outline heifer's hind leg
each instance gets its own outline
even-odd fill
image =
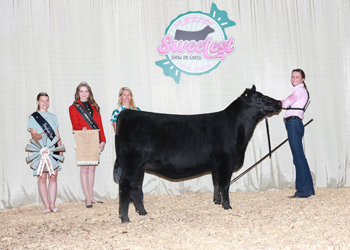
[[[213,199],[214,203],[220,205],[221,203],[221,199],[219,187],[217,177],[217,173],[214,171],[212,171],[212,179],[214,188],[214,192]]]
[[[132,197],[135,208],[139,215],[146,215],[147,213],[144,207],[143,201],[142,198],[142,187],[144,176],[144,170],[142,169],[141,168],[137,177],[137,181],[132,190]]]
[[[119,217],[121,218],[122,222],[123,223],[130,222],[128,215],[128,209],[129,207],[131,190],[130,181],[128,178],[123,177],[120,179],[119,186]]]

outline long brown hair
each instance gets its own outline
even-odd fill
[[[80,98],[79,95],[80,87],[86,87],[88,89],[89,93],[88,101],[94,106],[99,113],[100,113],[100,108],[94,99],[93,94],[91,88],[87,82],[83,81],[77,86],[75,94],[75,102],[74,100],[73,104],[77,103]]]
[[[122,87],[119,92],[118,99],[119,97],[118,104],[119,106],[122,105],[122,101],[120,97],[121,97],[123,91],[129,91],[131,96],[131,98],[130,105],[133,110],[136,110],[137,108],[133,99],[133,95],[131,90],[127,87]]]
[[[47,96],[49,99],[49,95],[45,92],[40,92],[37,96],[37,101],[39,101],[40,97],[43,96]],[[37,112],[40,108],[39,104],[38,103],[37,110]]]
[[[303,83],[305,87],[306,90],[307,88],[305,81],[305,74],[303,70],[301,69],[294,69],[293,68],[292,73],[295,72],[299,72],[300,73],[302,78],[304,79]]]

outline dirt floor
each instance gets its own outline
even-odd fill
[[[323,188],[317,188],[316,196],[306,199],[288,199],[287,196],[293,194],[293,190],[271,191],[252,193],[235,192],[230,194],[232,210],[226,210],[212,202],[212,194],[192,194],[176,196],[166,195],[159,196],[145,195],[145,207],[148,212],[147,216],[139,216],[132,205],[129,209],[129,215],[131,223],[122,224],[118,216],[118,200],[104,200],[104,204],[94,205],[92,209],[87,209],[83,202],[70,202],[57,205],[63,212],[42,215],[43,206],[29,206],[0,211],[0,249],[7,249],[323,249],[350,249],[350,188],[333,189]]]

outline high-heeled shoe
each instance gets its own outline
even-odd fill
[[[92,204],[97,204],[98,203],[103,204],[103,202],[102,201],[98,201],[96,202],[92,202]]]
[[[86,208],[92,208],[93,206],[92,204],[91,205],[86,205]],[[85,203],[86,203],[86,199],[85,199]],[[93,202],[92,202],[93,203]]]

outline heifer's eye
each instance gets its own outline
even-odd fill
[[[260,100],[260,97],[256,97],[256,100]]]

